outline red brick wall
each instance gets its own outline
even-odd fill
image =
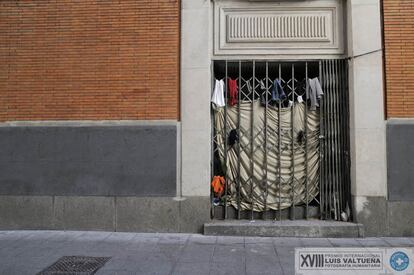
[[[388,117],[414,117],[414,0],[383,0],[384,19],[385,68],[387,92],[387,113]]]
[[[0,0],[0,121],[27,120],[85,120],[152,119],[179,119],[179,0],[25,0]]]

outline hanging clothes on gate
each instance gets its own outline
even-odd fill
[[[266,105],[266,96],[267,98],[267,105],[270,106],[274,106],[278,104],[278,103],[279,102],[274,100],[275,97],[273,92],[273,90],[271,94],[268,93],[268,87],[265,85],[268,85],[268,83],[265,84],[263,80],[260,80],[260,95],[261,93],[260,99],[261,105],[265,107]]]
[[[286,95],[282,87],[279,79],[275,79],[273,85],[274,83],[272,91],[271,100],[278,103],[279,101],[283,101],[286,99]]]
[[[310,89],[309,91],[309,95],[311,103],[310,111],[311,110],[316,110],[316,107],[319,107],[319,105],[318,101],[321,97],[323,95],[323,91],[321,87],[320,83],[317,77],[310,79],[308,79]]]
[[[264,106],[268,105],[268,106],[272,104],[272,100],[270,96],[267,94],[267,90],[266,86],[263,81],[264,80],[260,80],[260,90],[261,88],[260,97],[260,101],[262,106]],[[267,104],[266,101],[266,94],[267,96]]]
[[[280,103],[278,102],[283,102],[287,97],[282,87],[279,79],[275,79],[277,80],[274,80],[273,86],[270,94],[267,99],[267,104],[269,105],[276,106]],[[266,86],[265,86],[263,81],[260,82],[260,83],[262,91],[261,96],[261,102],[262,106],[266,106]]]
[[[225,104],[224,93],[224,89],[225,85],[223,80],[217,80],[216,78],[215,82],[215,86],[211,100],[212,104],[213,102],[213,107],[217,107],[216,108],[220,107],[224,107],[226,103]]]
[[[229,78],[228,81],[229,102],[229,105],[232,106],[236,105],[238,101],[238,89],[237,80],[236,80]]]
[[[249,79],[248,81],[247,79],[246,83],[247,89],[249,94],[252,93],[253,89],[251,84]]]
[[[265,85],[263,80],[260,80],[260,87],[262,91],[266,90],[266,85]]]
[[[228,139],[228,145],[231,147],[237,142],[239,141],[238,132],[236,129],[232,129],[229,134]]]

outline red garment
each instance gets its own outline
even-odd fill
[[[238,101],[238,91],[237,80],[229,79],[228,82],[229,100],[229,105],[232,106],[236,105]]]

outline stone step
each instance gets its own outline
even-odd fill
[[[250,236],[273,237],[300,237],[323,238],[329,237],[334,238],[353,238],[364,237],[364,232],[363,225],[355,223],[334,221],[310,220],[297,220],[293,221],[289,220],[275,221],[270,220],[266,221],[260,220],[214,220],[216,221],[204,224],[204,235],[223,236]]]
[[[306,209],[304,205],[296,206],[295,205],[294,210],[291,208],[284,209],[280,211],[278,210],[271,210],[260,212],[253,211],[253,219],[260,220],[266,219],[268,220],[272,220],[281,218],[283,220],[290,219],[294,215],[296,220],[305,219],[306,215]],[[308,205],[308,212],[307,216],[311,219],[316,219],[320,217],[319,206]],[[224,206],[220,205],[213,207],[213,218],[219,220],[224,220]],[[238,211],[232,206],[227,206],[227,219],[238,219]],[[250,220],[252,214],[251,210],[241,210],[240,213],[240,219]]]

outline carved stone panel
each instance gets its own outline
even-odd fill
[[[221,55],[306,55],[340,55],[344,53],[344,42],[343,1],[337,0],[268,2],[230,1],[216,0],[214,4],[214,55]]]

